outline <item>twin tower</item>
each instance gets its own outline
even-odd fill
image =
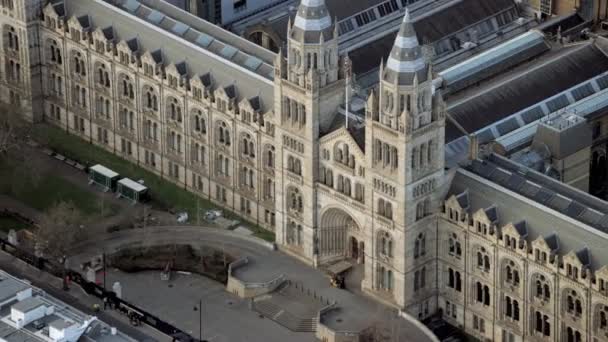
[[[435,305],[433,300],[413,291],[414,282],[419,280],[422,269],[427,275],[426,283],[431,285],[436,265],[434,228],[435,214],[442,199],[440,190],[445,182],[444,169],[444,149],[445,106],[440,95],[432,87],[432,67],[422,53],[410,15],[407,10],[387,61],[379,61],[379,85],[367,95],[364,122],[347,126],[345,122],[345,107],[347,72],[344,56],[340,55],[337,22],[332,19],[323,0],[302,0],[294,20],[289,22],[286,58],[280,52],[275,63],[275,113],[278,131],[275,140],[278,147],[277,160],[284,162],[282,176],[277,178],[277,243],[286,251],[314,265],[323,265],[349,256],[365,267],[362,288],[373,294],[379,294],[403,308],[426,301],[426,307]],[[296,173],[289,172],[292,161],[302,166]],[[425,249],[422,257],[414,250]]]

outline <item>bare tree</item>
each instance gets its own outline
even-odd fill
[[[10,151],[17,149],[24,144],[33,126],[24,120],[19,107],[17,106],[11,105],[4,103],[0,103],[0,158],[6,158]]]
[[[36,232],[36,240],[45,255],[52,258],[60,258],[66,255],[71,246],[77,242],[85,238],[85,233],[82,227],[84,220],[83,216],[77,208],[70,202],[60,202],[49,209],[41,220],[39,229]]]

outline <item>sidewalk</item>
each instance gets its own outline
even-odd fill
[[[107,310],[94,313],[92,309],[94,304],[98,304],[103,308],[103,302],[95,297],[87,295],[79,286],[72,284],[69,291],[62,290],[62,280],[47,273],[39,270],[16,258],[4,252],[0,252],[0,268],[17,277],[25,279],[31,282],[31,284],[45,291],[50,295],[87,314],[96,317],[126,334],[135,339],[142,342],[165,341],[169,341],[171,338],[152,328],[146,325],[135,327],[130,324],[128,318],[112,310]]]

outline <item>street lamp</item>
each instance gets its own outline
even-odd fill
[[[203,308],[202,303],[202,299],[199,299],[199,305],[197,306],[195,305],[193,309],[195,311],[199,311],[199,341],[203,342],[202,335],[202,314]]]

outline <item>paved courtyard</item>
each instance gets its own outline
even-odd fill
[[[255,312],[249,309],[248,302],[226,292],[223,285],[207,278],[195,274],[187,275],[175,273],[170,281],[160,281],[160,273],[155,271],[138,272],[129,274],[116,270],[109,270],[106,280],[108,288],[118,279],[123,287],[123,298],[139,306],[189,333],[194,337],[199,337],[199,312],[194,310],[202,298],[203,304],[203,318],[202,323],[203,337],[211,342],[256,342],[279,341],[308,342],[315,340],[313,333],[295,333],[290,331],[271,320],[261,317]]]
[[[321,271],[313,268],[281,252],[273,251],[261,244],[232,232],[202,227],[153,227],[144,232],[140,229],[129,230],[97,236],[95,240],[77,246],[69,263],[73,267],[105,250],[109,253],[127,246],[139,246],[143,244],[150,246],[172,243],[221,248],[234,257],[248,256],[251,261],[249,265],[238,269],[236,276],[242,280],[254,282],[264,282],[284,273],[287,278],[332,301],[337,301],[340,310],[331,313],[326,323],[332,328],[342,331],[357,331],[382,322],[389,322],[402,337],[400,341],[430,341],[418,326],[404,319],[394,320],[397,312],[361,294],[354,288],[352,292],[331,287],[327,278]],[[150,301],[158,307],[149,309],[162,317],[174,317],[178,320],[196,313],[192,311],[192,304],[204,293],[208,298],[217,297],[209,300],[219,312],[225,313],[225,317],[217,315],[230,324],[210,324],[210,333],[215,331],[218,336],[227,336],[231,330],[247,331],[247,336],[273,336],[283,328],[282,336],[289,336],[285,341],[298,341],[285,328],[265,319],[259,319],[246,305],[224,291],[223,286],[218,284],[210,285],[212,281],[199,278],[200,283],[193,282],[191,286],[187,286],[173,297],[163,294],[177,292],[160,281],[159,274],[153,272],[149,281],[140,280],[140,286],[145,288],[134,296],[145,296],[149,290]],[[148,300],[129,298],[129,275],[125,279],[125,298],[139,303]],[[314,341],[312,334],[301,336],[306,341]],[[152,284],[160,283],[158,295]],[[227,306],[226,301],[230,298],[234,299],[232,306]],[[283,341],[279,338],[263,339],[263,341]],[[198,329],[198,324],[191,325],[186,330]],[[239,327],[241,321],[252,328]],[[192,282],[194,278],[184,278],[184,284],[188,284],[188,279]],[[196,315],[191,319],[196,323]],[[169,311],[174,306],[175,312]],[[272,334],[264,335],[271,330]],[[165,311],[167,316],[161,316]]]

